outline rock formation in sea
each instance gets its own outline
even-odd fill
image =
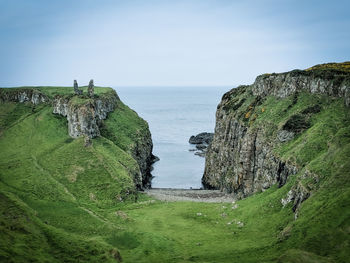
[[[207,149],[213,139],[214,134],[213,133],[203,132],[201,133],[200,133],[195,136],[194,135],[190,137],[189,142],[191,144],[195,145],[196,149],[190,149],[190,151],[195,151],[195,153],[193,154],[200,156],[200,157],[204,157],[207,151]]]

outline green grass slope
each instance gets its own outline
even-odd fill
[[[2,220],[1,229],[2,244],[0,251],[0,258],[5,261],[26,262],[30,259],[40,261],[47,256],[50,263],[53,259],[74,262],[78,259],[84,261],[102,259],[114,259],[119,257],[116,249],[104,241],[88,239],[78,230],[93,231],[105,220],[94,213],[91,209],[100,209],[113,206],[117,203],[136,198],[136,190],[133,180],[133,175],[139,173],[139,168],[136,161],[125,149],[132,145],[114,143],[106,137],[100,137],[93,140],[92,146],[84,148],[84,138],[74,140],[68,136],[66,118],[52,114],[52,107],[46,104],[34,105],[27,103],[17,103],[9,102],[0,104],[1,115],[0,120],[0,181]],[[124,137],[130,136],[140,130],[132,123],[136,118],[142,127],[148,127],[145,121],[139,118],[136,113],[120,102],[118,107],[113,114],[118,114],[120,106],[129,116],[119,123],[129,132]],[[53,95],[58,88],[39,88],[44,94]],[[60,225],[52,227],[51,221],[71,227],[69,231],[62,231]],[[112,89],[97,88],[97,93],[103,96]],[[28,246],[31,240],[42,240],[47,245],[41,248],[41,241]],[[71,91],[67,90],[60,93],[72,97]],[[25,228],[27,221],[31,223],[28,232]],[[26,218],[17,223],[17,216]],[[52,242],[48,242],[50,235],[56,239]],[[13,208],[13,212],[6,216],[9,208]],[[76,220],[77,226],[73,227],[72,220]],[[111,228],[107,228],[103,231],[110,232]],[[18,228],[10,225],[19,224]],[[84,228],[88,224],[89,229]]]
[[[305,119],[310,127],[297,136],[294,140],[281,145],[275,152],[283,159],[291,161],[299,166],[302,170],[295,176],[295,183],[311,191],[311,196],[302,204],[298,219],[290,225],[290,237],[285,241],[288,246],[295,247],[324,256],[330,256],[340,262],[346,262],[350,256],[349,236],[350,230],[350,123],[350,109],[344,106],[343,99],[334,99],[320,95],[311,95],[306,93],[299,95],[297,103],[293,103],[294,98],[290,98],[280,101],[270,98],[260,107],[265,109],[264,113],[257,117],[256,124],[251,125],[259,125],[259,122],[273,126],[273,123],[284,123],[297,115]],[[316,105],[320,106],[320,112],[312,114],[310,110]],[[306,170],[311,176],[303,176]],[[272,134],[277,130],[273,129]],[[293,185],[292,181],[289,185]]]

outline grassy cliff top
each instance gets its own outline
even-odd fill
[[[7,91],[11,91],[15,92],[16,91],[32,89],[32,90],[36,90],[52,98],[56,95],[75,95],[74,90],[72,86],[20,86],[22,87],[5,88],[1,88],[2,90]],[[109,87],[101,87],[95,86],[94,89],[94,93],[97,95],[106,94],[114,91],[113,90],[113,89]],[[78,87],[83,91],[83,94],[87,94],[87,86]]]
[[[267,78],[272,75],[273,76],[279,75],[290,74],[294,76],[300,75],[309,76],[315,77],[323,79],[337,79],[341,78],[342,79],[346,78],[349,79],[350,77],[350,61],[345,61],[347,62],[337,63],[331,63],[319,64],[308,68],[303,70],[299,69],[292,70],[292,71],[276,73],[277,72],[269,73],[265,73],[258,76],[257,78]]]
[[[347,62],[337,63],[331,63],[319,64],[311,67],[307,69],[306,70],[306,71],[319,70],[335,70],[342,71],[350,73],[350,61],[345,61]]]

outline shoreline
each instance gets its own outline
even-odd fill
[[[237,199],[231,194],[224,193],[219,190],[215,190],[193,189],[187,189],[165,188],[152,188],[144,190],[144,193],[156,199],[163,201],[177,202],[180,201],[202,202],[211,203],[234,203]]]

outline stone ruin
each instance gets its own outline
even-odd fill
[[[88,96],[91,98],[95,97],[94,96],[94,86],[93,79],[91,79],[89,83],[87,93],[88,91]],[[74,80],[74,91],[76,95],[82,95],[83,93],[83,91],[79,89],[78,85],[77,80]]]
[[[74,80],[74,91],[76,95],[81,95],[82,94],[82,90],[79,89],[77,81],[78,80]]]
[[[89,83],[88,90],[88,96],[92,98],[93,96],[94,98],[94,86],[93,79],[91,79]]]

